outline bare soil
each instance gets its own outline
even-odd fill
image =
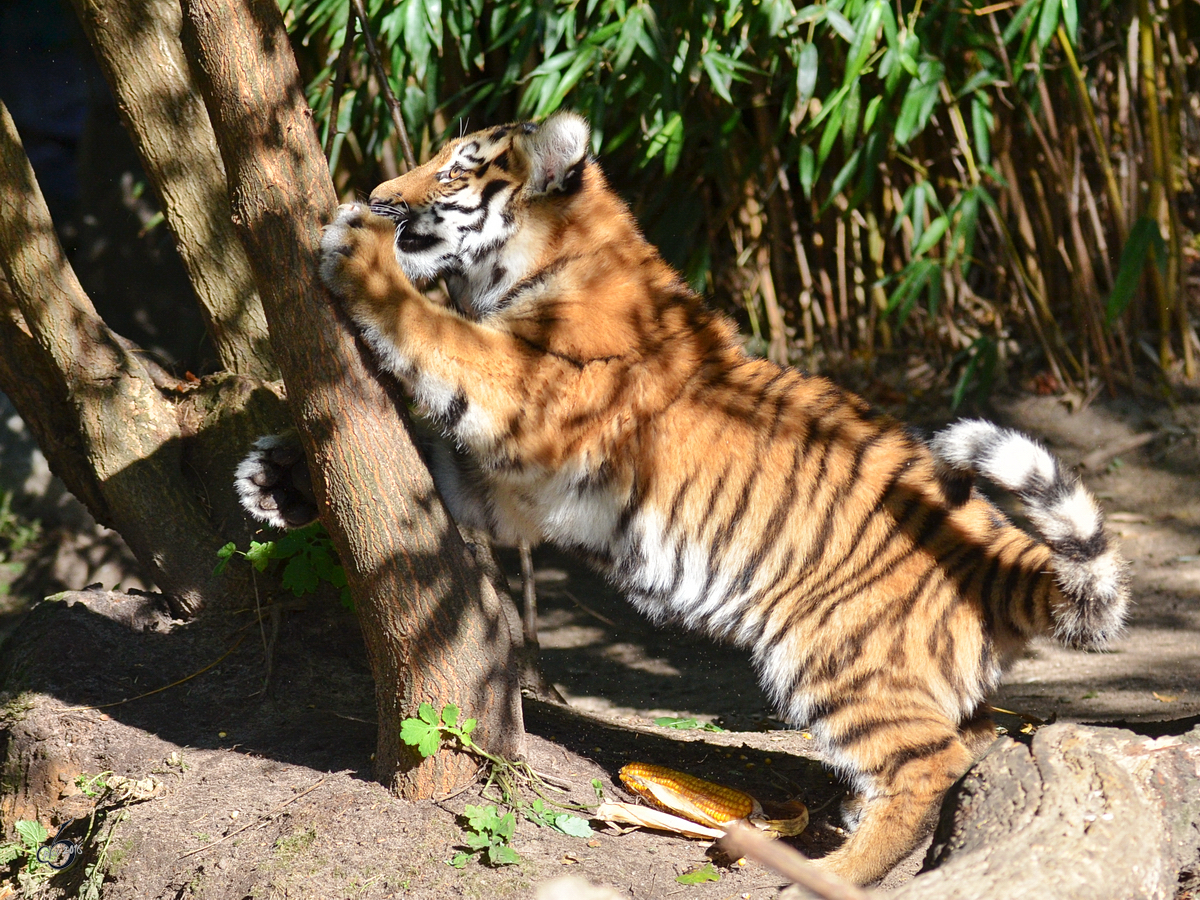
[[[79,897],[89,865],[103,855],[103,897],[232,900],[273,898],[532,897],[538,884],[563,875],[581,875],[631,898],[768,898],[777,896],[782,881],[764,869],[715,860],[720,881],[687,886],[675,879],[710,862],[704,843],[644,832],[575,838],[521,820],[513,842],[522,864],[492,869],[473,860],[460,870],[447,863],[464,844],[464,806],[483,802],[480,785],[439,802],[407,803],[392,797],[370,777],[375,736],[373,687],[354,617],[334,605],[314,603],[254,625],[253,607],[225,619],[180,627],[160,614],[153,597],[92,590],[42,602],[23,618],[0,652],[6,722],[0,816],[9,836],[15,819],[39,819],[50,832],[77,816],[63,836],[83,837],[95,801],[79,790],[76,776],[108,772],[159,781],[143,802],[101,806],[80,860],[42,885],[40,896]],[[527,701],[528,758],[535,768],[572,787],[567,799],[594,803],[593,778],[610,798],[629,799],[616,780],[617,769],[633,760],[664,764],[745,789],[766,800],[802,799],[813,810],[813,824],[796,846],[817,855],[838,843],[838,785],[816,761],[805,732],[785,728],[758,688],[746,654],[648,624],[598,579],[565,557],[537,551],[542,667],[571,708]],[[1041,436],[1072,463],[1143,432],[1154,432],[1154,441],[1101,463],[1086,479],[1102,499],[1132,561],[1136,605],[1128,634],[1109,653],[1079,654],[1038,643],[1013,668],[995,701],[1009,730],[1053,718],[1124,725],[1153,733],[1158,722],[1200,717],[1200,585],[1200,403],[1159,406],[1097,403],[1072,415],[1054,398],[1021,397],[1001,405],[997,417]],[[727,728],[723,733],[672,730],[653,724],[665,715],[691,717]],[[888,882],[910,878],[922,861],[918,852]]]

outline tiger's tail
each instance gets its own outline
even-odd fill
[[[1025,513],[1052,554],[1054,578],[1062,595],[1062,601],[1050,604],[1055,638],[1068,647],[1100,649],[1123,630],[1129,599],[1127,564],[1105,528],[1104,515],[1090,491],[1043,446],[1019,432],[979,420],[962,420],[934,435],[930,446],[940,465],[953,475],[978,474],[1017,496],[1025,506]]]

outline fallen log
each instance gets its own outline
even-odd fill
[[[1006,738],[999,740],[948,796],[922,873],[891,895],[898,900],[967,900],[1002,897],[1052,897],[1056,900],[1128,900],[1132,898],[1174,898],[1190,887],[1200,859],[1200,727],[1183,734],[1151,738],[1120,729],[1060,723],[1039,729],[1029,745]]]
[[[1131,900],[1135,898],[1193,898],[1200,885],[1200,729],[1189,719],[1172,735],[1170,726],[1155,728],[1156,738],[1121,729],[1060,723],[1039,729],[1028,744],[1002,737],[948,794],[923,869],[913,880],[892,892],[869,895],[897,900],[989,900],[1000,897],[1045,897],[1059,900]],[[796,884],[781,893],[781,900],[843,896],[808,883],[808,891]],[[758,860],[783,874],[807,863],[798,855],[785,867]]]

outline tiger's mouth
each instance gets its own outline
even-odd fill
[[[413,230],[415,219],[408,204],[402,201],[398,205],[381,201],[370,202],[369,208],[375,214],[392,220],[396,225],[395,246],[401,254],[414,254],[426,251],[442,241],[440,235],[420,233]]]
[[[401,252],[407,254],[414,254],[427,250],[441,242],[441,238],[435,235],[423,234],[414,234],[399,224],[395,240],[395,246]]]

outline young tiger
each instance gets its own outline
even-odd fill
[[[1005,666],[1032,636],[1047,633],[1071,647],[1100,648],[1121,630],[1127,603],[1125,564],[1104,529],[1102,514],[1088,493],[1042,446],[983,421],[962,421],[927,442],[828,381],[744,354],[729,320],[709,310],[647,242],[589,154],[589,126],[565,112],[544,121],[491,128],[450,141],[432,161],[375,189],[368,205],[343,205],[322,239],[321,274],[382,364],[406,385],[420,413],[446,437],[428,453],[434,477],[453,515],[507,543],[548,541],[590,560],[654,620],[672,620],[751,649],[760,680],[788,720],[807,727],[856,791],[853,835],[821,864],[856,883],[875,881],[910,850],[930,826],[942,795],[995,736],[986,703]],[[268,439],[239,470],[239,489],[248,507],[262,519],[286,526],[312,514],[296,505],[286,475],[298,456]],[[976,473],[1019,495],[1041,539],[1014,526],[971,485]],[[432,303],[418,288],[443,277],[457,308]]]

